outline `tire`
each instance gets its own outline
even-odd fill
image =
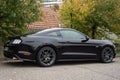
[[[109,63],[113,61],[114,56],[114,52],[112,48],[110,47],[104,47],[101,53],[101,61],[104,63]]]
[[[31,62],[29,61],[22,61],[25,63]]]
[[[56,60],[56,53],[54,49],[50,47],[43,47],[43,49],[42,47],[38,53],[37,58],[37,62],[39,66],[46,67],[52,66],[55,62]]]

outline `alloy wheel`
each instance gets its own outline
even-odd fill
[[[54,50],[50,47],[44,47],[39,51],[38,56],[38,62],[40,66],[47,66],[45,67],[50,66],[53,64],[54,64],[54,63],[56,59],[56,54]]]
[[[113,49],[109,47],[105,47],[102,52],[102,62],[103,62],[107,63],[112,62],[114,55]]]

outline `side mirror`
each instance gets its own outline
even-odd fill
[[[87,35],[86,38],[87,42],[89,39],[89,37]]]
[[[86,35],[84,40],[81,41],[84,42],[85,42],[89,40],[89,37],[87,36]]]

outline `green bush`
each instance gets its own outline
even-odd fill
[[[115,43],[116,49],[116,53],[119,54],[120,54],[120,43]]]
[[[120,54],[120,39],[113,40],[116,42],[114,43],[116,47],[116,52],[119,56]]]

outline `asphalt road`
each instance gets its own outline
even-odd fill
[[[96,61],[85,61],[69,62],[59,62],[54,65],[52,67],[42,68],[44,67],[39,67],[34,63],[25,63],[18,61],[14,61],[10,60],[6,61],[1,61],[0,64],[0,80],[120,80],[120,57],[116,57],[112,63],[104,64],[106,63],[100,63]]]

